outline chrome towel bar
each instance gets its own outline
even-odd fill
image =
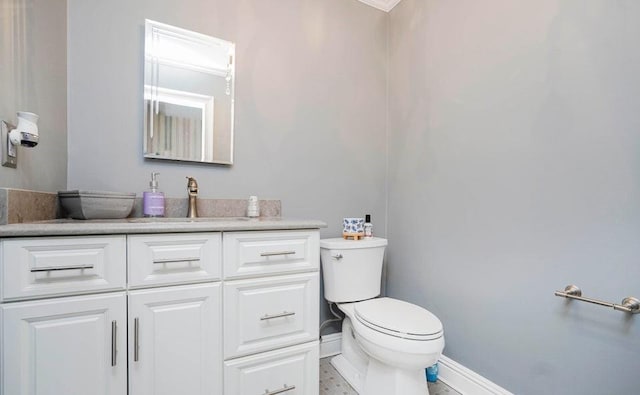
[[[622,300],[621,304],[616,304],[590,298],[583,297],[581,289],[574,285],[569,285],[565,287],[564,291],[555,291],[555,296],[563,297],[567,298],[599,305],[607,307],[611,307],[615,310],[633,314],[640,313],[640,300],[634,297],[627,297]]]

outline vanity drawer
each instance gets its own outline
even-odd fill
[[[224,368],[224,395],[282,394],[293,395],[317,395],[319,391],[319,360],[318,341],[314,342],[227,361]]]
[[[319,276],[317,272],[257,279],[232,281],[224,283],[224,355],[225,359],[246,355],[318,339],[319,296]]]
[[[48,296],[66,295],[109,290],[124,290],[126,285],[126,236],[93,236],[91,237],[69,237],[16,239],[6,239],[1,242],[0,278],[2,278],[2,300],[29,299]]]
[[[304,230],[302,231],[271,231],[249,232],[232,232],[224,234],[224,278],[237,278],[317,270],[319,270],[319,232]]]
[[[212,233],[191,233],[152,235],[129,235],[128,240],[128,261],[129,287],[134,288],[207,281],[221,279],[221,232]]]

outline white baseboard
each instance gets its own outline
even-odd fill
[[[320,358],[323,358],[340,354],[341,352],[341,333],[334,333],[322,336],[321,335],[320,344]]]
[[[438,379],[456,391],[463,395],[513,395],[512,393],[475,372],[452,360],[443,354],[439,360],[439,370]],[[320,358],[336,355],[341,353],[341,333],[334,333],[321,337],[320,350]]]
[[[469,369],[452,360],[444,355],[442,355],[439,361],[439,379],[453,389],[464,395],[514,395],[498,385]]]

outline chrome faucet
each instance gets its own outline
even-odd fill
[[[196,200],[198,192],[198,186],[195,178],[191,177],[186,177],[188,180],[187,190],[189,198],[187,218],[198,218]]]

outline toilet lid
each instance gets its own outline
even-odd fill
[[[383,238],[375,237],[370,238],[366,238],[359,240],[348,240],[341,238],[320,239],[320,247],[324,249],[357,249],[368,248],[383,247],[387,246],[387,240]]]
[[[410,303],[390,298],[377,298],[355,303],[355,315],[359,322],[370,328],[393,336],[416,340],[432,340],[441,337],[443,332],[443,327],[441,322],[434,314],[423,308]]]

